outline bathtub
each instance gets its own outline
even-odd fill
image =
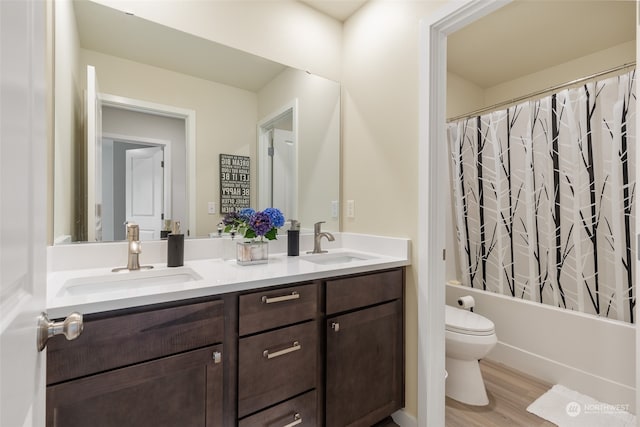
[[[457,306],[457,298],[464,295],[472,295],[476,301],[474,311],[492,320],[495,324],[498,343],[486,358],[523,372],[552,384],[561,384],[605,403],[629,405],[629,412],[636,413],[635,398],[636,363],[635,358],[635,326],[625,323],[567,310],[458,285],[446,284],[446,301],[448,305]]]

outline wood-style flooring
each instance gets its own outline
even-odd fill
[[[552,386],[523,373],[493,362],[482,360],[480,364],[490,403],[485,407],[478,407],[463,404],[447,397],[445,413],[446,427],[513,427],[517,426],[530,427],[552,427],[554,424],[526,411],[528,406]]]

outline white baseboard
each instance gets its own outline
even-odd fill
[[[392,417],[395,423],[402,427],[417,427],[417,419],[412,415],[408,413],[405,409],[401,409],[392,414]]]
[[[560,384],[590,396],[602,402],[613,404],[629,404],[631,413],[636,413],[635,402],[635,389],[625,385],[584,371],[504,343],[499,342],[486,359],[500,363],[554,385]]]

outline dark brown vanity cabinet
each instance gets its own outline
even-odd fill
[[[291,287],[272,289],[239,296],[238,386],[238,411],[239,425],[243,427],[283,425],[317,426],[318,422],[317,388],[319,375],[318,314],[318,283],[308,283]]]
[[[404,347],[403,342],[404,268],[332,278],[160,305],[140,307],[85,316],[84,331],[76,340],[68,341],[58,335],[47,344],[47,427],[66,427],[186,427],[347,426],[371,426],[404,406]]]
[[[354,426],[370,427],[404,406],[404,338],[403,315],[404,269],[387,271],[326,281],[326,382],[325,386],[326,406],[326,425],[331,427]]]
[[[83,426],[101,427],[182,426],[223,426],[223,405],[224,351],[222,343],[224,336],[224,304],[222,299],[160,308],[145,308],[85,317],[84,330],[78,339],[70,342],[59,336],[49,341],[47,356],[47,426],[66,427]]]

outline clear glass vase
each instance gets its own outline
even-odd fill
[[[246,265],[263,264],[268,262],[268,242],[264,241],[255,241],[251,242],[238,242],[236,248],[236,260],[239,265]]]

